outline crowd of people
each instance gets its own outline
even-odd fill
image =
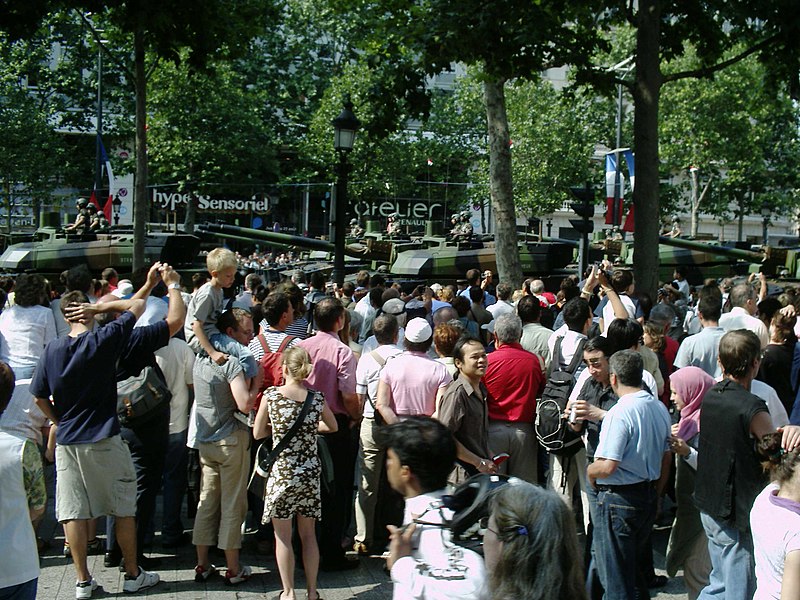
[[[800,487],[794,471],[800,452],[800,407],[795,411],[800,363],[796,309],[800,296],[790,289],[769,296],[766,280],[710,282],[692,289],[679,268],[654,300],[637,291],[631,271],[604,264],[562,282],[554,294],[539,280],[526,280],[519,290],[475,268],[454,285],[432,284],[405,291],[379,273],[360,272],[338,289],[320,272],[269,285],[252,272],[237,295],[235,277],[247,260],[222,247],[207,254],[208,276],[195,276],[189,292],[172,266],[158,263],[124,281],[110,268],[97,281],[85,266],[64,272],[60,296],[42,276],[25,274],[5,282],[0,338],[0,533],[16,550],[0,564],[0,598],[36,598],[39,552],[51,542],[36,535],[46,504],[44,466],[55,461],[55,511],[76,571],[75,598],[91,598],[97,586],[86,555],[104,552],[104,565],[124,570],[123,591],[133,594],[161,581],[145,551],[158,533],[162,546],[195,545],[197,583],[219,576],[231,587],[247,581],[255,571],[240,556],[247,518],[262,551],[274,550],[284,600],[296,598],[294,562],[303,563],[307,598],[319,598],[317,572],[356,569],[365,556],[382,556],[392,577],[395,598],[587,598],[640,599],[667,581],[654,572],[651,536],[656,521],[671,526],[665,566],[670,577],[682,569],[689,598],[790,598],[800,591]],[[482,556],[449,531],[460,509],[447,499],[466,481],[494,482],[472,520],[482,539]],[[223,550],[225,566],[212,564],[213,547]],[[105,540],[97,536],[99,518],[105,517]],[[162,522],[155,522],[160,492]]]

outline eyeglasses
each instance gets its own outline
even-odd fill
[[[489,527],[489,522],[490,516],[483,516],[479,521],[479,525],[480,529],[485,530],[491,531],[498,538],[502,535],[497,531]]]
[[[481,529],[491,531],[497,538],[503,538],[501,533],[489,527],[489,516],[484,516],[479,521],[479,526]],[[503,530],[509,533],[515,533],[518,535],[528,535],[528,530],[526,526],[522,525],[516,526],[511,526]]]
[[[603,366],[602,365],[604,360],[606,360],[605,357],[603,358],[584,359],[583,362],[586,366],[597,367]]]

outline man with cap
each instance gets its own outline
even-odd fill
[[[385,422],[391,424],[409,416],[432,415],[444,390],[453,380],[445,366],[429,357],[427,353],[432,343],[433,331],[426,319],[414,317],[406,326],[404,343],[405,351],[390,361],[381,372],[377,395],[377,408]]]
[[[405,335],[405,331],[404,326],[406,318],[405,314],[406,310],[406,304],[399,298],[390,298],[384,302],[381,308],[376,315],[376,319],[382,314],[387,314],[392,315],[398,320],[398,339],[394,342],[398,347],[402,347]],[[371,336],[366,339],[362,346],[362,356],[376,349],[380,344],[374,332]]]

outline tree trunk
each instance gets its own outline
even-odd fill
[[[636,60],[636,77],[633,93],[635,107],[634,120],[634,145],[636,153],[636,183],[633,200],[635,208],[634,269],[637,290],[649,293],[654,299],[658,285],[659,249],[659,188],[658,110],[661,86],[663,82],[660,66],[660,0],[639,0]]]
[[[699,209],[698,188],[698,169],[693,167],[690,169],[691,187],[691,225],[690,234],[692,239],[696,239],[698,232],[698,213]]]
[[[134,33],[135,89],[136,106],[135,111],[135,142],[136,164],[133,224],[134,228],[133,261],[132,266],[133,272],[145,266],[145,247],[146,225],[149,219],[149,200],[147,192],[146,120],[146,87],[144,31],[141,25],[137,25]]]
[[[505,79],[497,79],[484,81],[484,97],[487,117],[489,146],[490,174],[490,191],[496,222],[496,259],[500,280],[518,288],[523,280],[516,227],[516,213],[514,204],[509,131],[504,87]]]

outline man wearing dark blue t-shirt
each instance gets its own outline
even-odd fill
[[[56,460],[59,468],[56,489],[56,518],[63,523],[77,573],[76,598],[90,598],[97,584],[89,572],[86,558],[88,521],[105,514],[117,515],[117,536],[126,560],[126,573],[123,589],[129,593],[155,585],[159,580],[158,575],[140,569],[136,560],[135,511],[136,476],[129,450],[120,437],[120,427],[116,414],[117,395],[115,365],[131,335],[135,321],[144,312],[145,304],[142,300],[115,301],[96,308],[92,312],[121,311],[122,316],[107,327],[96,327],[92,314],[80,309],[89,302],[84,292],[75,291],[64,294],[61,305],[71,330],[68,336],[54,340],[48,344],[33,375],[30,390],[38,406],[56,425]]]
[[[158,376],[165,379],[155,360],[155,351],[168,345],[170,337],[183,328],[186,308],[180,292],[180,275],[168,265],[157,262],[148,271],[146,281],[131,299],[145,299],[154,294],[153,302],[164,302],[160,297],[164,292],[162,282],[166,287],[169,300],[166,319],[147,325],[137,323],[123,349],[116,366],[116,378],[118,382],[140,374],[145,367],[152,367]],[[156,498],[161,485],[165,457],[168,451],[170,407],[166,404],[161,410],[152,412],[145,420],[121,428],[121,436],[128,446],[133,460],[137,479],[136,508],[138,562],[149,568],[154,560],[143,556],[145,541],[151,527],[155,510]],[[114,534],[114,518],[112,514],[107,521],[107,549],[104,566],[117,566],[122,558],[122,554]],[[120,313],[106,311],[96,317],[101,324],[111,323]],[[114,301],[114,296],[108,295],[98,300],[99,305]],[[86,307],[90,312],[94,307]]]

